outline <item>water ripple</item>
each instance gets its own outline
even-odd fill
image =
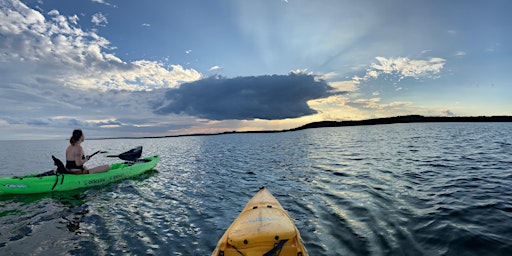
[[[512,126],[508,124],[435,124],[406,124],[318,129],[276,134],[235,134],[218,136],[136,140],[88,141],[85,147],[121,151],[143,144],[146,154],[161,154],[161,160],[156,170],[140,177],[93,189],[33,196],[0,196],[0,251],[12,255],[209,255],[221,235],[260,186],[267,186],[294,220],[311,255],[512,255],[512,249],[512,168]],[[13,148],[47,146],[40,143],[24,143]],[[16,155],[6,152],[5,157],[17,162]],[[110,160],[99,156],[97,162]],[[45,159],[35,159],[35,163],[42,163]],[[62,142],[54,142],[59,150]],[[11,170],[1,173],[7,177]]]

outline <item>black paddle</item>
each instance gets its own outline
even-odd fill
[[[89,159],[93,156],[101,152],[102,151],[97,151],[92,154],[88,156]],[[87,157],[83,156],[82,159],[85,159]]]
[[[123,160],[130,161],[134,161],[141,157],[142,151],[142,146],[138,146],[140,147],[137,147],[125,152],[118,155],[107,155],[107,157],[117,157]]]

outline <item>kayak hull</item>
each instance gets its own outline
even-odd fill
[[[0,192],[7,194],[30,194],[45,193],[55,191],[65,191],[96,186],[100,186],[139,175],[152,169],[156,166],[160,158],[159,156],[150,156],[131,163],[115,163],[111,165],[109,171],[100,173],[80,175],[70,174],[64,174],[39,177],[35,174],[30,175],[0,178]]]
[[[219,241],[216,248],[211,256],[218,256],[223,255],[227,256],[234,255],[276,255],[285,256],[292,255],[296,256],[300,255],[304,256],[308,255],[307,251],[304,246],[298,230],[290,217],[280,204],[267,189],[262,188],[248,202],[242,211],[229,227]]]

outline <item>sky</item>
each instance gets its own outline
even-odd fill
[[[232,131],[278,130],[294,128],[312,122],[327,120],[343,121],[416,114],[430,116],[477,116],[512,115],[512,84],[510,80],[512,55],[512,2],[505,0],[474,1],[460,0],[386,0],[347,1],[343,0],[262,0],[256,1],[234,0],[155,0],[151,1],[115,0],[0,0],[0,140],[62,139],[70,137],[73,129],[82,129],[88,138],[159,136]]]

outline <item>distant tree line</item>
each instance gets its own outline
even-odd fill
[[[290,131],[307,129],[311,128],[332,127],[350,126],[371,125],[387,124],[402,123],[418,123],[441,122],[512,122],[512,116],[486,116],[464,117],[450,117],[432,116],[410,115],[405,116],[400,116],[384,118],[369,119],[357,121],[323,121],[310,123],[296,128],[291,129]]]
[[[312,128],[333,127],[353,126],[374,125],[386,124],[403,123],[418,123],[441,122],[512,122],[512,116],[487,116],[465,117],[451,117],[429,116],[428,117],[419,115],[407,115],[405,116],[398,116],[394,117],[370,119],[355,121],[323,121],[310,123],[296,128],[285,130],[250,131],[231,131],[209,134],[211,133],[203,134],[204,133],[181,135],[158,136],[142,137],[128,137],[106,138],[98,138],[98,140],[105,139],[132,139],[155,138],[182,137],[195,136],[208,136],[226,134],[262,133],[273,133],[293,131],[308,129]]]

